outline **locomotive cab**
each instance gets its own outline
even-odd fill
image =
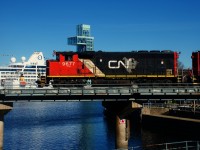
[[[74,52],[56,52],[56,60],[47,60],[47,77],[49,81],[52,80],[53,80],[55,85],[56,84],[78,83],[80,82],[76,80],[79,79],[92,77],[94,76],[91,71],[92,69],[88,67],[85,67],[89,64],[87,64],[85,59],[83,59],[79,58],[79,54]]]
[[[78,60],[78,56],[72,52],[67,53],[63,54],[65,53],[57,53],[56,56],[56,60],[60,62],[71,61],[77,61]]]

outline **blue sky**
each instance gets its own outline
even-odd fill
[[[8,64],[10,59],[10,55],[15,56],[19,61],[21,56],[29,57],[34,51],[42,51],[46,58],[52,58],[52,54],[53,50],[65,51],[66,50],[75,50],[75,47],[67,45],[67,37],[74,36],[76,33],[76,24],[91,24],[91,32],[95,39],[95,50],[114,51],[148,50],[164,50],[168,49],[181,52],[180,59],[186,68],[191,67],[191,54],[193,51],[200,50],[200,0],[114,0],[36,0],[0,0],[0,64]]]

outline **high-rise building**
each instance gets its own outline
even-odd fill
[[[73,45],[77,46],[77,52],[92,51],[94,51],[94,37],[91,37],[90,32],[90,25],[82,24],[78,25],[77,24],[76,33],[77,35],[74,37],[69,37],[68,40],[68,45]]]

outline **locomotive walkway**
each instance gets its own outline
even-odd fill
[[[179,101],[184,100],[190,101],[191,100],[200,100],[200,85],[176,85],[171,86],[167,85],[140,85],[134,86],[120,85],[115,87],[111,85],[102,87],[98,86],[90,86],[72,87],[75,85],[65,85],[66,87],[52,88],[54,87],[34,88],[4,88],[0,89],[0,102],[5,102],[28,101],[140,101],[140,102],[148,100],[149,101],[154,100],[160,100],[164,101],[173,100]]]

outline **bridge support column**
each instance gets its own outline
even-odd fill
[[[3,150],[3,144],[4,130],[4,115],[7,114],[11,109],[12,111],[13,103],[0,103],[0,150]]]
[[[115,125],[116,129],[115,148],[118,149],[128,149],[128,142],[130,135],[130,122],[129,117],[132,112],[137,109],[141,109],[142,106],[134,102],[128,101],[117,101],[119,102],[111,101],[103,101],[102,104],[110,114],[114,115],[116,119],[115,118],[116,122]]]
[[[116,140],[115,145],[117,146],[114,146],[118,149],[119,148],[124,149],[128,149],[128,141],[130,137],[130,121],[127,119],[120,119],[117,115],[116,118]]]

